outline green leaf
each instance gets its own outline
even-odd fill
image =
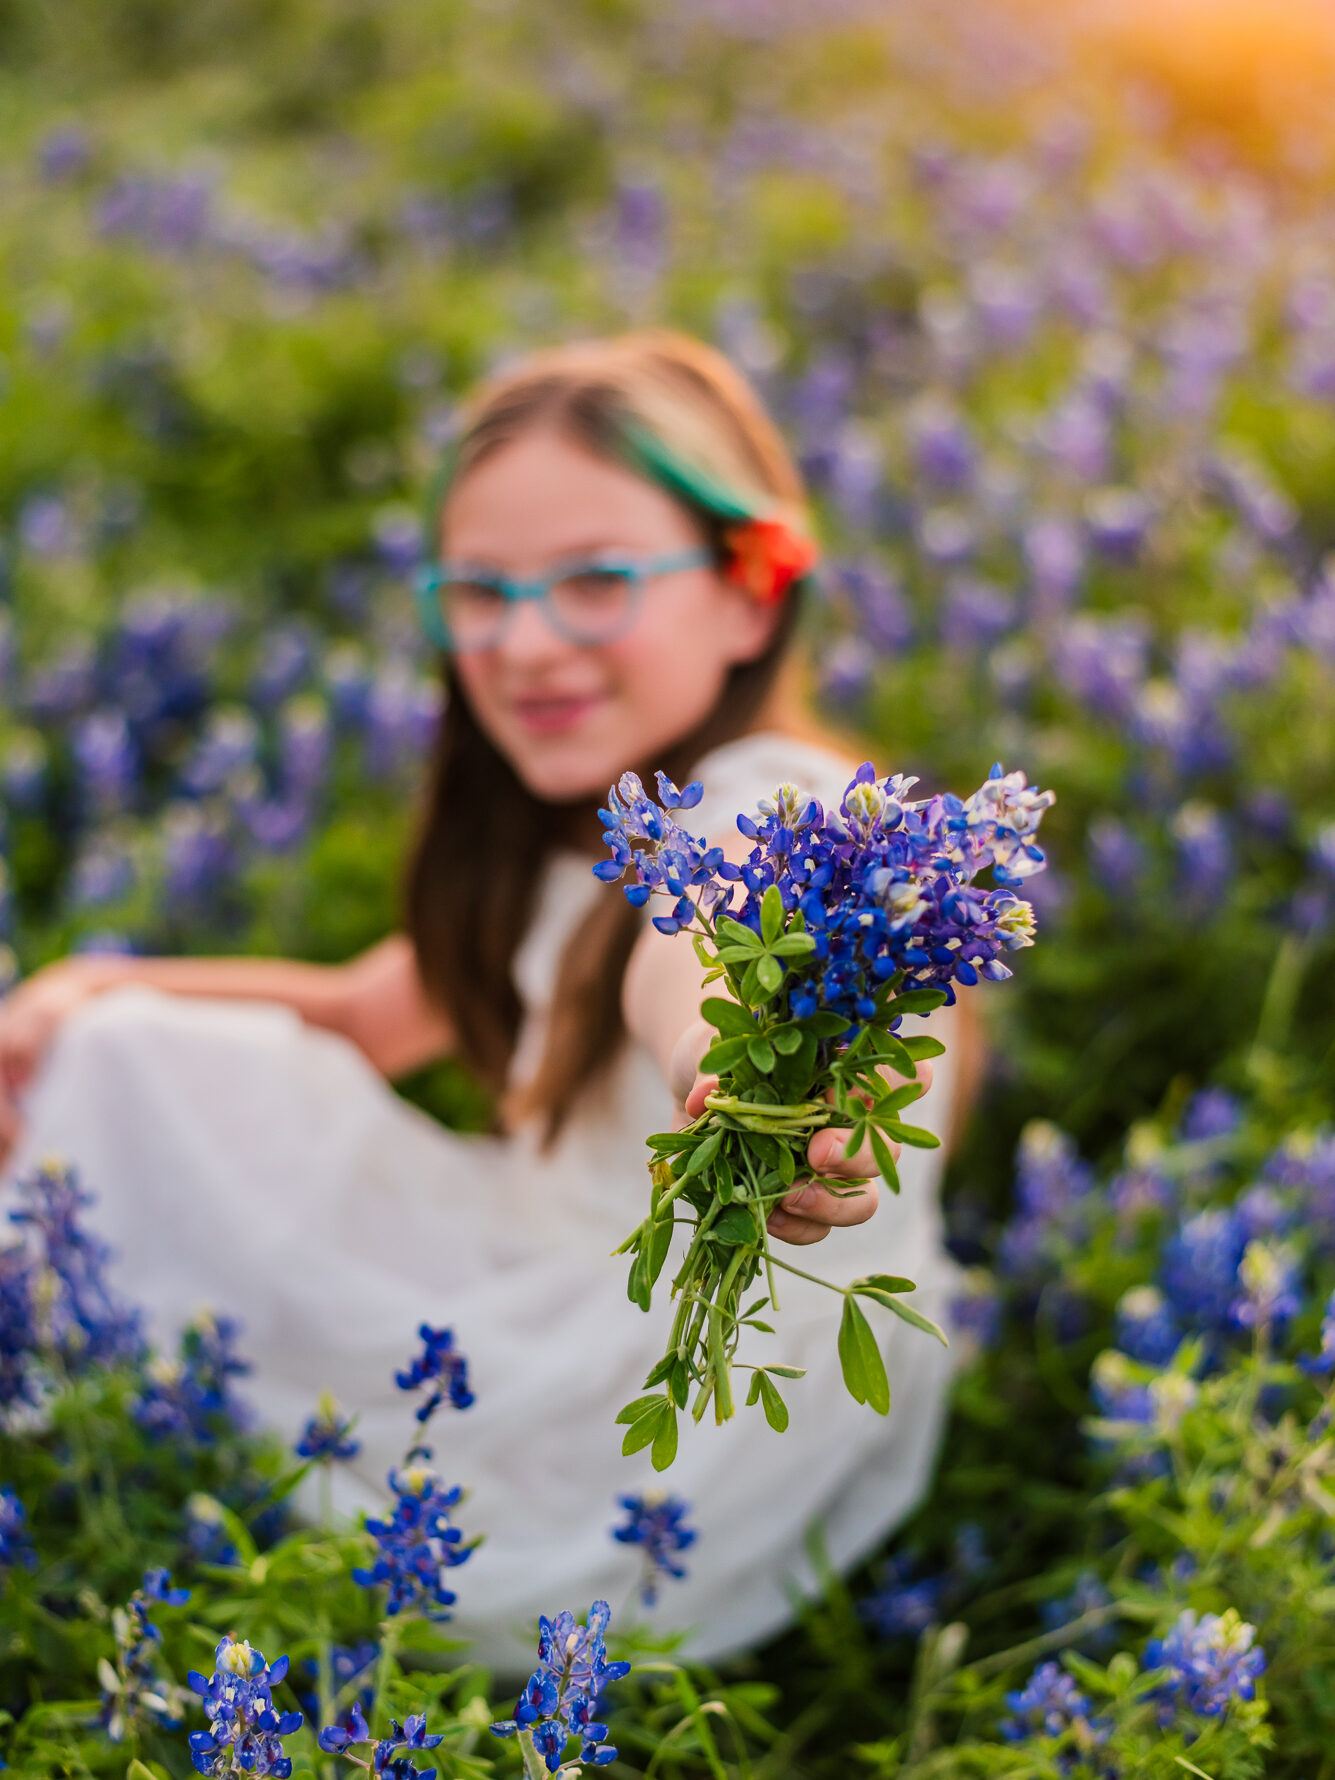
[[[140,1760],[134,1759],[129,1764],[126,1771],[126,1780],[158,1780],[153,1770]],[[159,1768],[158,1773],[165,1772]]]
[[[647,1376],[645,1382],[647,1386],[665,1382],[668,1378],[674,1366],[677,1362],[675,1351],[669,1351],[654,1367]]]
[[[872,1124],[868,1129],[870,1144],[880,1174],[897,1190],[899,1183],[895,1159],[881,1132]]]
[[[940,1041],[927,1035],[914,1035],[901,1038],[902,1045],[915,1062],[932,1059],[945,1054],[946,1046]]]
[[[685,1362],[678,1357],[669,1376],[668,1383],[671,1396],[678,1408],[685,1409],[689,1394],[689,1373]]]
[[[827,1011],[821,1011],[804,1018],[800,1023],[805,1030],[819,1037],[836,1037],[847,1031],[850,1023],[843,1016]]]
[[[645,1416],[656,1411],[659,1404],[664,1400],[661,1395],[655,1394],[640,1397],[623,1407],[618,1413],[615,1419],[617,1426],[636,1422]]]
[[[765,1371],[775,1376],[787,1379],[799,1379],[806,1376],[806,1369],[782,1364],[772,1364],[764,1368]]]
[[[911,1126],[895,1121],[886,1121],[885,1130],[897,1141],[917,1148],[930,1149],[940,1147],[941,1139],[933,1133],[923,1128]]]
[[[766,994],[772,996],[781,988],[786,974],[784,967],[776,958],[767,953],[758,958],[754,967],[759,985]]]
[[[755,1241],[757,1234],[753,1214],[746,1204],[734,1204],[728,1206],[710,1226],[706,1235],[732,1245]]]
[[[907,1277],[876,1273],[871,1275],[862,1276],[851,1283],[850,1289],[854,1291],[869,1290],[886,1294],[906,1293],[917,1289],[915,1282]]]
[[[756,962],[751,962],[744,973],[738,990],[743,1001],[749,1006],[754,1006],[763,999],[758,973],[758,966]]]
[[[798,1050],[803,1042],[803,1030],[799,1025],[791,1024],[774,1029],[769,1036],[775,1048],[781,1055],[790,1056]]]
[[[748,1041],[745,1037],[729,1037],[716,1040],[700,1060],[699,1069],[705,1073],[722,1073],[733,1069],[745,1055]]]
[[[751,1016],[733,1000],[721,997],[708,997],[701,1003],[701,1016],[726,1036],[749,1036],[754,1030],[754,1022]]]
[[[856,1154],[865,1140],[867,1132],[867,1124],[865,1118],[856,1120],[850,1129],[843,1153],[844,1159],[849,1159]]]
[[[879,1414],[888,1414],[890,1403],[889,1385],[882,1357],[869,1323],[850,1294],[845,1300],[838,1338],[838,1349],[846,1387],[857,1402],[865,1402]]]
[[[915,1073],[915,1066],[905,1044],[894,1034],[886,1033],[878,1035],[876,1050],[878,1059],[889,1066],[897,1075],[912,1077]]]
[[[747,1056],[756,1069],[766,1074],[773,1070],[776,1060],[775,1049],[767,1037],[757,1036],[747,1040]]]
[[[726,915],[718,922],[718,936],[724,943],[740,947],[751,953],[756,954],[762,950],[762,942],[751,928]]]
[[[761,956],[755,949],[736,946],[725,946],[720,948],[718,955],[721,962],[725,964],[736,964]]]
[[[656,1282],[669,1253],[674,1232],[674,1221],[670,1214],[655,1223],[652,1229],[646,1251],[648,1280],[651,1288]]]
[[[751,1407],[759,1400],[762,1373],[758,1370],[753,1373],[751,1382],[745,1402],[745,1407]]]
[[[945,992],[940,990],[913,989],[894,996],[891,1005],[891,1012],[896,1017],[903,1014],[927,1014],[943,1004],[946,999]]]
[[[656,1399],[656,1407],[653,1413],[644,1415],[631,1424],[623,1440],[622,1451],[623,1456],[629,1456],[651,1444],[656,1445],[666,1419],[673,1427],[675,1444],[675,1410],[669,1399],[664,1396]]]
[[[768,948],[773,955],[780,957],[788,957],[805,956],[814,951],[816,942],[814,936],[804,933],[790,933],[775,940]]]
[[[709,1134],[692,1152],[685,1168],[685,1177],[690,1178],[698,1175],[716,1159],[722,1146],[725,1133],[719,1128]],[[726,1041],[732,1043],[738,1041]]]
[[[948,1347],[949,1343],[945,1334],[933,1321],[903,1302],[899,1297],[885,1295],[869,1294],[876,1297],[878,1302],[908,1324],[936,1338],[944,1346]]]
[[[776,884],[767,888],[762,899],[760,912],[762,941],[766,947],[772,947],[777,939],[782,935],[784,927],[784,912],[782,896]]]
[[[903,1086],[883,1094],[878,1103],[878,1110],[898,1111],[902,1107],[912,1103],[922,1097],[924,1090],[921,1083],[915,1081],[906,1082]]]
[[[652,1283],[649,1277],[648,1256],[645,1248],[641,1247],[637,1252],[629,1270],[627,1281],[627,1295],[629,1300],[646,1313],[650,1310],[652,1299]]]
[[[789,1412],[780,1393],[769,1378],[763,1372],[755,1375],[760,1379],[760,1396],[766,1419],[772,1429],[780,1433],[785,1432],[789,1424]]]
[[[678,1443],[677,1411],[669,1404],[662,1424],[653,1442],[651,1457],[653,1469],[660,1472],[669,1468],[676,1456]]]

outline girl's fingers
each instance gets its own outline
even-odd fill
[[[699,1117],[705,1110],[705,1097],[715,1091],[718,1085],[718,1075],[698,1076],[684,1103],[684,1111],[688,1120]]]
[[[828,1236],[831,1225],[796,1215],[777,1207],[770,1214],[766,1224],[770,1235],[776,1239],[792,1245],[804,1246],[816,1243]]]
[[[869,1178],[855,1191],[833,1193],[818,1181],[808,1182],[790,1191],[779,1203],[778,1212],[824,1227],[850,1227],[863,1223],[873,1215],[879,1202],[879,1182]]]
[[[869,1143],[865,1143],[849,1158],[843,1153],[849,1137],[846,1130],[834,1129],[817,1132],[808,1144],[807,1159],[814,1173],[839,1179],[860,1180],[879,1175],[879,1168]],[[900,1153],[900,1145],[891,1142],[888,1146],[896,1162]]]

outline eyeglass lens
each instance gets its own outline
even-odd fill
[[[570,573],[551,585],[543,601],[545,612],[555,629],[569,640],[593,644],[610,639],[629,621],[633,608],[636,576],[620,568],[593,566]],[[505,631],[510,603],[500,587],[482,578],[450,580],[442,584],[438,595],[441,611],[453,646],[460,651],[496,647]]]

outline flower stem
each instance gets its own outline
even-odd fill
[[[388,1735],[388,1721],[391,1716],[388,1709],[387,1690],[397,1658],[397,1654],[402,1634],[402,1622],[398,1617],[384,1620],[381,1625],[382,1641],[375,1674],[375,1691],[372,1706],[376,1719],[385,1721],[385,1730]]]
[[[545,1764],[534,1745],[530,1729],[522,1726],[518,1733],[518,1740],[522,1753],[526,1780],[549,1780]]]

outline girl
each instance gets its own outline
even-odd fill
[[[118,1251],[119,1283],[163,1336],[205,1301],[244,1320],[254,1400],[268,1424],[292,1435],[326,1386],[360,1414],[361,1456],[337,1475],[345,1509],[383,1506],[385,1475],[406,1446],[410,1407],[393,1386],[420,1323],[449,1324],[471,1362],[476,1404],[436,1435],[441,1468],[470,1489],[462,1524],[488,1538],[460,1578],[457,1622],[483,1662],[521,1669],[536,1612],[627,1590],[632,1558],[608,1537],[617,1494],[651,1483],[647,1453],[623,1461],[613,1418],[660,1352],[666,1304],[646,1317],[625,1299],[625,1262],[607,1257],[643,1213],[646,1135],[703,1106],[700,968],[688,941],[673,943],[593,875],[605,788],[627,767],[706,784],[691,827],[743,856],[733,819],[784,780],[836,807],[855,764],[799,735],[781,687],[808,560],[798,475],[751,391],[715,352],[682,336],[650,334],[561,348],[532,357],[476,394],[441,479],[432,535],[441,559],[421,584],[424,623],[444,653],[448,701],[407,885],[407,930],[339,969],[272,960],[71,959],[34,976],[0,1010],[0,1131],[19,1170],[38,1155],[67,1156],[100,1199],[95,1217]],[[838,1379],[834,1295],[792,1279],[771,1357],[806,1366],[783,1437],[746,1410],[724,1427],[686,1427],[670,1486],[690,1500],[699,1535],[691,1575],[659,1610],[707,1658],[759,1640],[785,1623],[807,1529],[819,1523],[833,1562],[849,1565],[904,1516],[924,1488],[945,1402],[949,1363],[937,1344],[887,1318],[881,1330],[897,1397],[888,1421],[851,1402]],[[799,1183],[770,1225],[785,1242],[825,1242],[825,1273],[841,1279],[882,1268],[920,1281],[917,1305],[941,1320],[951,1283],[934,1200],[939,1153],[914,1151],[872,1230],[876,1180],[848,1198]],[[468,1139],[441,1129],[395,1097],[385,1081],[453,1050],[500,1094],[502,1134]],[[937,1016],[932,1028],[950,1044],[918,1120],[944,1132],[956,1097],[958,1016]],[[871,1155],[843,1160],[839,1134],[816,1134],[808,1159],[824,1175],[875,1177]]]

